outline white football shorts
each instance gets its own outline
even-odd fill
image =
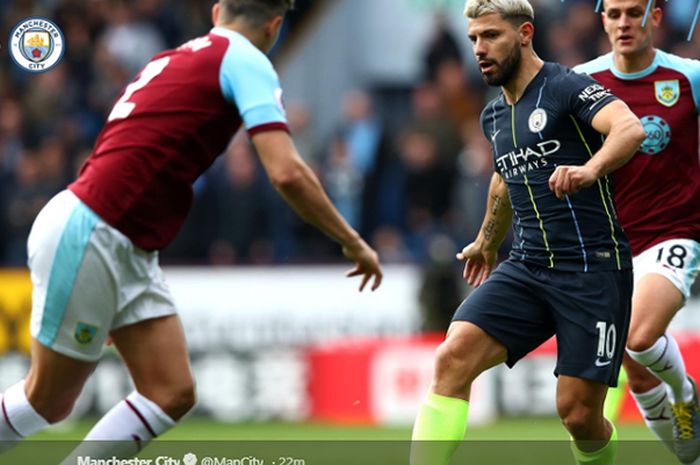
[[[85,361],[96,361],[101,357],[104,344],[111,330],[139,322],[176,313],[175,306],[158,263],[158,253],[140,250],[123,234],[107,224],[70,191],[66,190],[57,195],[41,210],[32,227],[28,240],[28,260],[33,286],[31,323],[31,333],[41,344],[66,356]]]
[[[700,243],[689,239],[672,239],[653,246],[633,258],[634,278],[636,284],[642,276],[651,273],[659,274],[667,278],[684,296],[686,300],[690,297],[690,290],[700,270]]]

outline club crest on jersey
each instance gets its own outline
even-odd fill
[[[672,107],[679,101],[680,95],[680,84],[678,80],[672,80],[668,81],[655,81],[655,95],[658,102],[667,107]]]
[[[94,338],[96,334],[98,329],[96,326],[88,324],[82,322],[78,322],[75,329],[74,336],[77,342],[84,345],[90,343]]]
[[[538,108],[531,113],[528,122],[529,130],[533,133],[538,133],[542,131],[546,127],[548,120],[547,114],[544,109]]]
[[[641,146],[639,150],[648,155],[655,155],[666,149],[670,142],[671,138],[671,130],[669,124],[661,117],[654,115],[649,115],[641,118],[641,122],[647,135],[647,137]]]
[[[27,71],[35,73],[46,72],[55,66],[61,61],[64,51],[64,35],[58,26],[48,19],[37,17],[31,17],[25,19],[16,25],[10,35],[10,54],[14,62],[21,68]]]

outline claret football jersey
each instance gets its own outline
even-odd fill
[[[116,103],[77,179],[69,188],[104,220],[130,238],[137,247],[148,250],[163,248],[172,240],[184,221],[192,203],[192,184],[225,149],[231,138],[243,123],[250,135],[267,130],[288,130],[282,103],[282,92],[277,75],[268,57],[242,35],[224,28],[214,28],[209,34],[190,41],[180,47],[157,55],[126,88]]]
[[[619,219],[629,238],[635,256],[652,246],[670,239],[690,239],[700,242],[700,170],[698,118],[700,111],[700,61],[682,58],[656,49],[655,58],[649,67],[637,73],[622,73],[614,67],[612,52],[574,69],[589,74],[627,103],[630,108],[641,120],[647,133],[647,138],[631,161],[613,174]]]

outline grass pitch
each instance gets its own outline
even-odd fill
[[[231,424],[193,417],[187,419],[153,443],[140,454],[140,459],[151,459],[148,465],[190,465],[196,463],[208,465],[407,465],[411,449],[411,427],[391,427],[353,426],[317,423],[257,423]],[[470,428],[467,433],[467,441],[458,447],[451,465],[573,465],[569,437],[558,420],[554,418],[510,418],[500,420],[492,425]],[[8,454],[0,456],[0,464],[59,464],[78,444],[95,422],[82,420],[52,428],[22,443]],[[617,465],[669,465],[677,462],[643,425],[622,424],[618,428],[619,437]],[[441,455],[446,443],[422,443],[429,457]],[[250,457],[258,457],[260,461],[250,461]],[[213,457],[219,461],[204,461]]]
[[[169,441],[352,441],[410,441],[411,431],[410,427],[381,427],[357,425],[353,426],[319,423],[249,423],[235,424],[218,422],[201,418],[193,417],[185,420],[160,438]],[[467,440],[484,441],[568,441],[568,436],[557,418],[510,418],[500,420],[490,425],[471,428],[467,431]],[[83,420],[65,425],[58,425],[32,438],[39,440],[80,440],[89,430],[96,420]],[[653,440],[653,436],[643,424],[623,424],[618,426],[618,433],[620,441],[640,441]]]

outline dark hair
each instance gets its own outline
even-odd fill
[[[656,0],[652,0],[651,10],[652,10],[658,7],[662,7],[663,3],[656,2],[658,1]],[[603,0],[602,9],[603,13],[606,9],[605,0]],[[644,2],[645,6],[649,4],[648,0],[645,0]]]
[[[283,16],[289,10],[293,9],[295,0],[219,0],[222,15],[225,20],[232,20],[238,17],[243,17],[255,24],[261,24],[276,16]]]

